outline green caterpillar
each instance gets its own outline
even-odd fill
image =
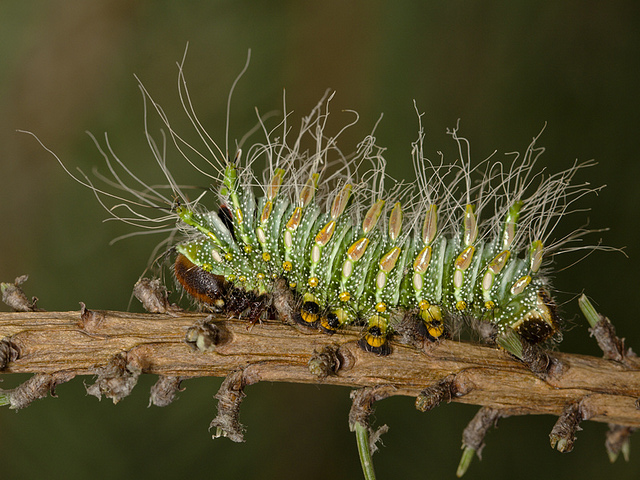
[[[581,230],[555,241],[552,230],[574,201],[593,190],[585,184],[571,185],[572,178],[585,163],[550,176],[536,171],[536,160],[543,149],[535,147],[536,137],[524,153],[499,162],[491,158],[472,166],[468,141],[458,135],[458,128],[449,132],[458,147],[459,159],[451,165],[428,160],[423,153],[424,135],[419,115],[418,138],[411,151],[416,177],[414,182],[396,181],[385,172],[386,160],[370,134],[347,156],[338,147],[338,136],[355,121],[345,126],[335,135],[326,134],[331,95],[324,96],[293,135],[288,112],[273,130],[260,120],[265,140],[231,156],[211,139],[195,116],[181,69],[179,76],[181,101],[205,147],[205,154],[188,145],[171,127],[163,111],[141,87],[164,123],[183,158],[212,180],[212,188],[191,200],[168,169],[164,155],[147,134],[153,154],[166,177],[170,194],[143,182],[116,157],[102,152],[115,179],[110,182],[131,196],[118,196],[95,188],[87,177],[78,181],[122,203],[107,211],[128,223],[170,233],[168,253],[175,255],[173,270],[179,283],[190,296],[209,309],[247,317],[251,323],[271,314],[332,334],[345,325],[362,326],[361,348],[382,356],[391,353],[389,338],[408,325],[418,337],[434,341],[450,332],[460,318],[472,318],[474,325],[490,326],[487,336],[518,357],[522,356],[522,340],[535,344],[559,336],[560,323],[543,264],[587,231]],[[117,165],[142,188],[131,188],[116,171]],[[130,216],[117,214],[118,207],[134,214]],[[142,208],[163,214],[148,216]],[[256,166],[261,160],[266,166],[261,173]],[[206,202],[213,192],[217,199]]]

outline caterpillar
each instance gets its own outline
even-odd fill
[[[391,354],[390,338],[408,327],[422,340],[435,341],[450,334],[464,318],[489,329],[488,337],[519,358],[522,354],[523,342],[538,343],[560,338],[561,323],[546,270],[555,255],[573,248],[569,244],[589,232],[583,228],[556,240],[554,230],[561,218],[572,211],[572,203],[598,188],[572,182],[577,171],[593,163],[576,164],[551,176],[535,167],[542,148],[536,147],[537,135],[522,155],[513,154],[500,161],[492,157],[473,165],[468,141],[459,135],[458,127],[448,131],[460,154],[455,162],[446,164],[442,155],[434,162],[424,155],[425,134],[417,106],[418,134],[410,153],[416,177],[414,181],[396,180],[386,173],[387,161],[372,132],[359,143],[353,153],[344,154],[337,143],[341,134],[359,120],[357,114],[334,134],[329,133],[330,104],[334,94],[327,92],[295,130],[288,111],[274,127],[259,115],[256,130],[261,130],[265,138],[246,148],[244,137],[230,155],[227,126],[226,148],[222,150],[202,126],[192,105],[183,71],[179,69],[179,93],[186,112],[205,149],[200,152],[173,130],[165,113],[141,84],[145,103],[145,128],[151,151],[167,182],[163,188],[145,183],[116,156],[108,142],[106,151],[99,146],[111,174],[108,184],[124,193],[115,194],[95,187],[88,177],[74,179],[93,189],[102,203],[105,196],[119,203],[106,209],[116,218],[139,227],[170,234],[160,246],[172,259],[173,276],[185,292],[204,308],[247,318],[252,324],[276,311],[280,318],[332,335],[347,325],[362,327],[359,347],[380,356]],[[159,116],[179,154],[212,184],[193,199],[167,166],[166,153],[150,136],[146,122],[148,103]]]

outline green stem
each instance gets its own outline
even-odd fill
[[[476,452],[474,448],[467,446],[465,446],[455,475],[459,478],[463,476],[467,471]]]
[[[583,314],[593,329],[600,319],[599,315],[595,308],[584,294],[578,299],[579,306]]]
[[[356,421],[355,426],[355,430],[359,454],[362,468],[365,480],[376,480],[371,454],[369,442],[369,431],[367,427]]]

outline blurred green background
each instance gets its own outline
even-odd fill
[[[461,133],[470,139],[476,161],[495,151],[522,151],[547,122],[540,144],[548,149],[540,161],[554,172],[568,167],[576,159],[600,162],[579,178],[608,188],[581,204],[590,211],[564,223],[567,232],[589,219],[591,228],[611,228],[587,240],[625,248],[626,254],[597,252],[566,270],[581,255],[561,257],[554,279],[564,316],[574,325],[565,335],[562,350],[600,355],[577,309],[576,295],[585,290],[611,319],[630,345],[640,349],[640,329],[637,324],[640,220],[640,168],[637,139],[640,128],[640,5],[636,2],[484,2],[328,1],[313,4],[297,1],[187,1],[0,2],[0,204],[2,208],[0,280],[11,281],[20,274],[31,274],[25,290],[49,310],[76,310],[81,300],[91,308],[127,309],[132,285],[145,268],[157,238],[138,237],[109,245],[110,240],[131,230],[117,222],[100,223],[106,215],[88,190],[74,183],[32,137],[14,132],[17,128],[31,130],[71,168],[79,167],[88,172],[103,161],[84,130],[100,135],[107,130],[116,153],[145,178],[158,178],[143,134],[142,103],[134,72],[164,108],[178,132],[190,129],[176,97],[176,64],[189,40],[186,75],[199,116],[211,135],[223,144],[227,93],[252,47],[251,65],[232,98],[231,136],[238,139],[255,123],[254,105],[262,112],[280,108],[283,87],[295,118],[307,113],[327,87],[336,90],[334,117],[345,107],[359,111],[362,121],[343,138],[342,147],[349,152],[384,112],[377,134],[394,176],[411,178],[410,145],[418,130],[412,99],[425,112],[426,154],[434,159],[438,150],[453,151],[445,130],[461,119]],[[166,408],[147,408],[148,389],[156,379],[144,377],[132,395],[117,405],[86,396],[80,377],[58,388],[59,399],[40,400],[19,413],[0,409],[0,466],[3,478],[297,478],[348,479],[361,477],[354,439],[348,429],[349,391],[344,388],[271,384],[250,386],[240,417],[248,428],[244,445],[211,438],[207,428],[215,413],[215,395],[220,379],[188,380],[178,401]],[[554,417],[505,418],[488,436],[482,462],[474,461],[467,478],[639,478],[640,451],[632,438],[632,461],[609,464],[603,445],[605,424],[586,423],[571,454],[552,451],[547,440]],[[457,404],[444,405],[427,414],[417,413],[410,398],[392,398],[376,405],[375,423],[390,425],[382,450],[374,458],[379,478],[453,478],[460,453],[461,432],[476,408]],[[13,387],[24,378],[5,376],[3,388]],[[183,180],[203,183],[187,171]]]

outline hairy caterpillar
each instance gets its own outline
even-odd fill
[[[449,132],[458,147],[459,159],[452,164],[426,159],[423,150],[424,135],[419,116],[418,138],[410,150],[417,179],[413,182],[397,181],[385,173],[386,160],[371,133],[349,155],[338,148],[340,133],[357,122],[357,116],[334,135],[328,134],[329,105],[333,95],[325,95],[295,131],[286,112],[275,128],[258,118],[265,139],[245,148],[241,140],[234,155],[219,147],[202,126],[192,107],[182,69],[179,73],[180,99],[205,149],[204,153],[189,145],[170,125],[167,117],[142,86],[144,95],[165,125],[174,144],[187,162],[207,178],[212,187],[192,199],[167,167],[165,153],[147,133],[150,148],[168,183],[163,187],[151,186],[130,171],[109,147],[103,154],[113,178],[103,180],[125,193],[117,195],[94,187],[89,178],[73,178],[119,203],[107,210],[125,223],[166,233],[176,279],[191,297],[212,310],[247,316],[254,323],[275,308],[281,317],[331,334],[345,325],[362,326],[361,348],[378,355],[390,354],[389,337],[407,325],[422,338],[434,341],[446,334],[460,318],[468,317],[491,327],[489,336],[514,355],[522,357],[522,342],[539,343],[559,335],[559,320],[543,264],[587,231],[582,229],[556,241],[553,229],[575,200],[594,189],[585,184],[570,184],[577,170],[590,164],[580,164],[552,176],[536,171],[536,161],[542,150],[532,141],[524,154],[501,161],[490,158],[473,166],[468,141],[458,135],[457,127]],[[267,166],[260,172],[260,161]]]

